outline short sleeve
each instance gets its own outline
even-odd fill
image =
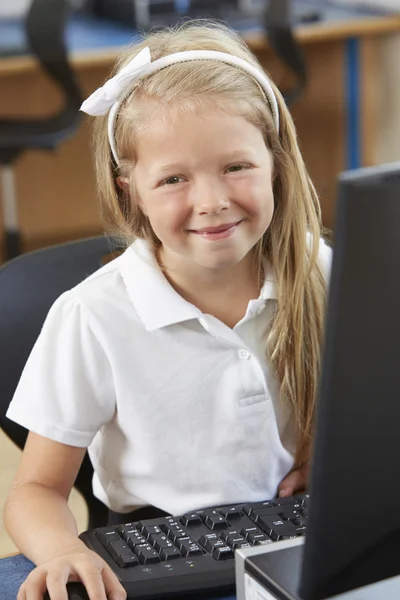
[[[326,282],[329,284],[330,280],[332,261],[332,249],[326,242],[322,237],[320,241],[318,257],[318,261]]]
[[[74,446],[87,447],[99,429],[113,418],[115,410],[115,396],[111,368],[105,351],[91,328],[88,310],[81,302],[73,290],[72,290],[62,295],[53,305],[49,312],[41,332],[22,373],[19,383],[7,413],[7,417],[34,432],[59,442]]]

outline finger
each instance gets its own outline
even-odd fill
[[[17,597],[18,600],[42,600],[44,594],[46,590],[46,573],[36,569],[29,575],[22,587],[23,589],[23,595]]]
[[[89,565],[85,564],[84,567],[76,565],[76,571],[85,587],[90,600],[107,600],[105,588],[101,574],[98,568],[93,564]]]
[[[16,600],[26,600],[26,593],[25,588],[26,584],[24,582],[19,588]]]
[[[111,600],[126,600],[127,594],[125,589],[120,582],[115,574],[109,566],[105,564],[102,570],[102,576],[107,596]]]
[[[70,569],[69,565],[65,565],[65,567],[61,567],[55,572],[48,573],[46,580],[47,590],[49,594],[51,600],[68,600],[68,593],[66,587],[66,585],[69,579]]]
[[[296,469],[287,475],[278,486],[279,497],[285,497],[293,495],[296,492],[301,490],[305,488],[307,483],[306,477],[304,469]]]

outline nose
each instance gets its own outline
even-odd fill
[[[198,182],[194,185],[192,192],[192,200],[195,211],[200,215],[218,215],[220,212],[229,208],[230,204],[229,198],[224,187],[214,180]]]

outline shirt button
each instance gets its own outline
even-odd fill
[[[243,360],[246,360],[250,358],[251,356],[250,352],[244,349],[240,349],[239,352],[239,358]]]

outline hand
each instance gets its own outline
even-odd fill
[[[278,487],[278,493],[279,497],[288,497],[300,492],[300,493],[305,491],[307,487],[308,483],[309,469],[309,465],[308,461],[302,465],[298,468],[290,472],[281,482]]]
[[[34,569],[29,575],[20,588],[16,600],[41,600],[47,589],[51,600],[68,600],[66,586],[67,582],[75,581],[81,581],[85,587],[90,600],[126,600],[126,592],[113,571],[100,556],[88,549],[59,556],[44,563]]]

